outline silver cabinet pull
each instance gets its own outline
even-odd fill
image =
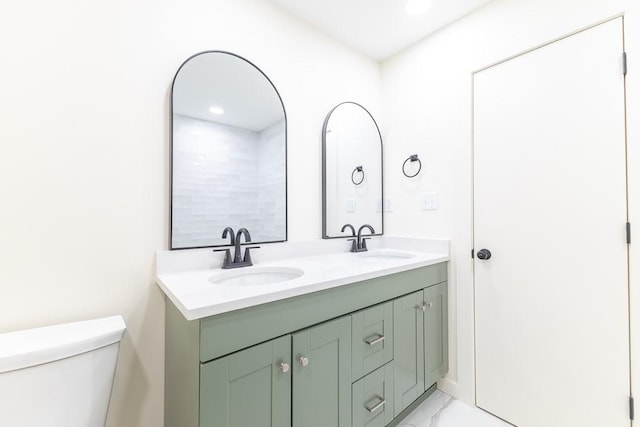
[[[299,358],[299,362],[302,367],[304,367],[308,366],[309,362],[309,359],[306,357],[302,356]]]
[[[422,312],[426,312],[427,307],[428,308],[431,308],[433,305],[434,304],[430,301],[426,301],[417,306],[417,309],[421,310]]]
[[[283,362],[279,364],[280,368],[283,373],[287,373],[290,369],[290,366],[288,362]]]
[[[377,334],[365,340],[365,343],[369,345],[370,346],[372,346],[382,342],[385,340],[385,336],[383,335]]]
[[[376,404],[372,406],[366,406],[365,404],[365,409],[370,413],[372,413],[384,406],[386,402],[387,401],[379,396],[376,396],[377,399],[379,399],[379,402]]]

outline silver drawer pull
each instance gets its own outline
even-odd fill
[[[372,346],[382,342],[385,340],[385,337],[386,336],[377,334],[365,340],[365,343],[369,345],[370,346]]]
[[[379,396],[376,396],[376,398],[380,400],[378,403],[373,406],[365,406],[365,409],[370,413],[372,413],[384,406],[386,402],[387,401]]]
[[[284,362],[280,363],[280,368],[283,373],[286,373],[290,370],[290,366],[288,362]]]
[[[309,363],[309,359],[306,357],[302,356],[299,358],[299,362],[302,367],[307,367]]]

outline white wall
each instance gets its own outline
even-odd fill
[[[349,51],[260,0],[184,0],[88,2],[79,0],[48,1],[30,0],[21,2],[3,2],[0,6],[0,37],[3,41],[3,69],[0,84],[0,118],[3,153],[0,157],[0,332],[121,313],[129,327],[122,345],[108,425],[120,427],[139,426],[157,427],[163,425],[164,298],[154,283],[154,251],[167,248],[169,193],[169,103],[171,82],[178,67],[187,57],[199,51],[216,49],[234,52],[257,64],[272,80],[283,98],[288,118],[289,240],[307,240],[321,237],[321,131],[324,117],[333,106],[347,99],[364,104],[376,117],[380,114],[379,65]]]
[[[634,227],[633,242],[640,241],[637,231],[640,221],[640,124],[636,118],[640,112],[640,61],[640,6],[630,0],[599,1],[595,0],[497,0],[383,63],[383,88],[385,159],[385,191],[392,200],[393,211],[386,215],[386,232],[393,235],[409,235],[452,238],[452,253],[450,289],[451,371],[441,385],[445,390],[470,403],[474,402],[473,282],[471,252],[472,244],[472,174],[471,143],[472,72],[501,60],[621,13],[625,13],[626,49],[629,55],[629,73],[627,78],[629,142],[630,219]],[[640,267],[638,244],[631,245],[632,360],[639,360],[640,277],[636,273]],[[401,175],[401,163],[411,153],[418,153],[423,161],[423,171],[418,179],[408,180]],[[419,196],[422,192],[438,192],[441,208],[436,211],[420,211]],[[633,384],[637,387],[640,383],[639,366],[635,364]]]

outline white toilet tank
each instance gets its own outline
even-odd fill
[[[104,427],[108,408],[117,359],[119,344],[125,329],[124,319],[120,316],[105,318],[0,334],[0,427]]]

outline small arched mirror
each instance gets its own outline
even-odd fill
[[[378,127],[372,115],[362,106],[353,102],[344,102],[332,109],[326,117],[323,128],[323,238],[336,238],[349,236],[351,231],[341,232],[342,227],[346,224],[352,224],[356,230],[364,224],[369,224],[374,228],[376,236],[383,234],[383,221],[382,202],[383,198],[382,177],[382,138]]]
[[[277,242],[287,240],[286,141],[286,116],[283,103],[274,85],[260,69],[242,57],[225,52],[211,51],[194,55],[182,64],[175,77],[172,90],[172,184],[170,249],[177,249],[218,246],[229,244],[220,237],[225,227],[239,228],[244,227],[250,231],[253,243]]]

